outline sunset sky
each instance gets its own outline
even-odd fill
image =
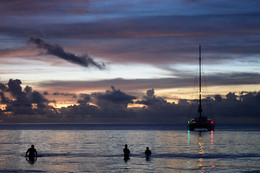
[[[12,112],[15,116],[14,109],[4,112],[6,106],[14,105],[15,100],[19,103],[20,95],[12,91],[10,80],[20,80],[21,84],[14,82],[16,86],[21,85],[22,89],[19,93],[30,93],[24,90],[29,85],[32,91],[37,91],[42,98],[44,103],[58,108],[81,104],[80,99],[90,106],[104,110],[100,100],[110,101],[116,107],[122,104],[127,107],[149,107],[148,97],[159,99],[163,103],[179,105],[179,101],[196,99],[197,95],[196,81],[198,74],[198,46],[202,46],[203,77],[204,84],[203,91],[203,98],[218,95],[225,99],[228,93],[233,94],[242,101],[244,95],[249,93],[258,101],[253,105],[259,105],[260,71],[260,0],[238,0],[234,1],[226,0],[137,0],[133,1],[109,0],[74,0],[54,0],[50,1],[36,0],[1,0],[0,8],[0,82],[4,87],[1,92],[1,106],[4,114]],[[31,99],[31,109],[38,102]],[[112,96],[120,95],[120,99],[112,100]],[[123,102],[118,103],[122,97],[124,97]],[[252,111],[252,115],[258,113]],[[104,97],[109,95],[109,99]],[[88,111],[88,115],[93,116]],[[254,117],[260,122],[258,117]]]

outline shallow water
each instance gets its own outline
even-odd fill
[[[0,136],[0,172],[187,172],[255,172],[260,171],[260,130],[249,127],[241,129],[231,128],[231,126],[222,128],[209,132],[190,132],[182,128],[182,126],[164,125],[157,126],[129,125],[54,125],[39,125],[41,124],[31,125],[25,124],[19,125],[9,124],[1,127]],[[39,157],[34,163],[28,162],[24,156],[27,149],[33,143],[38,152]],[[123,159],[122,151],[125,144],[128,144],[131,154],[131,159],[126,162]],[[148,145],[153,153],[151,159],[147,161],[144,155],[144,151]]]

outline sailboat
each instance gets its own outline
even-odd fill
[[[202,114],[202,101],[201,97],[202,93],[201,84],[201,46],[199,46],[199,106],[198,110],[199,116],[198,116],[191,120],[187,122],[188,126],[188,128],[190,131],[194,131],[196,129],[205,129],[209,131],[214,130],[215,128],[215,120],[208,119],[208,117],[203,115]]]

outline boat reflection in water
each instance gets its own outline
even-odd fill
[[[211,161],[205,156],[209,153],[205,153],[205,146],[202,135],[202,132],[199,132],[198,137],[199,152],[197,153],[201,156],[198,160],[198,167],[202,173],[207,172],[208,172],[208,167],[210,166],[211,168],[215,168],[215,164],[214,166],[212,159]],[[210,136],[211,140],[210,145],[211,145],[211,149],[214,153],[213,149],[214,143],[213,145],[214,139],[213,135],[214,131],[211,131],[211,135]],[[206,159],[206,160],[204,159],[205,157]]]
[[[205,129],[209,131],[211,131],[215,129],[215,120],[209,120],[207,116],[203,116],[202,113],[202,108],[201,89],[201,46],[199,46],[199,106],[198,110],[199,116],[187,122],[188,126],[188,129],[192,131],[196,129],[202,130],[200,129]]]
[[[201,155],[203,157],[205,153],[204,150],[204,146],[202,136],[200,131],[199,133],[199,137],[198,141],[199,147],[199,155]],[[205,172],[205,165],[203,165],[204,160],[202,159],[204,158],[199,158],[198,161],[198,167],[201,168],[201,172]]]

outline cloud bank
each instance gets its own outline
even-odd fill
[[[111,89],[104,92],[96,92],[89,94],[82,94],[78,96],[77,104],[70,106],[59,108],[50,107],[50,101],[45,98],[45,96],[28,86],[23,89],[21,86],[22,82],[18,79],[14,80],[10,79],[7,84],[0,84],[0,96],[2,108],[0,112],[0,119],[4,122],[39,122],[72,123],[168,123],[172,124],[177,123],[185,124],[186,121],[197,115],[198,99],[190,100],[181,99],[176,103],[171,103],[163,98],[155,95],[155,89],[148,89],[146,93],[139,98],[133,95],[128,94],[123,91],[112,86]],[[218,95],[209,96],[203,99],[203,113],[211,118],[213,118],[219,123],[260,123],[260,91],[256,92],[247,92],[246,91],[239,93],[229,93],[224,96]],[[129,104],[140,104],[144,107],[128,107]]]

